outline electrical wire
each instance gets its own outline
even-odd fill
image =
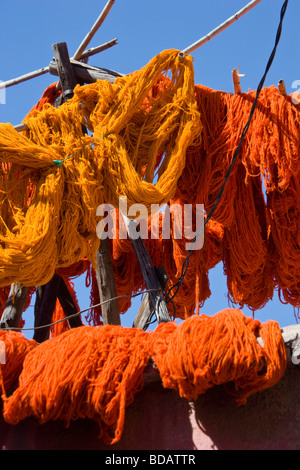
[[[75,313],[65,317],[65,318],[56,321],[48,324],[42,325],[35,327],[27,328],[15,327],[11,327],[1,328],[1,330],[6,330],[29,331],[33,331],[44,328],[48,328],[58,323],[63,322],[80,315],[92,309],[103,305],[110,302],[123,298],[129,298],[131,299],[142,295],[146,293],[153,292],[157,292],[161,290],[162,289],[149,289],[144,291],[143,291],[136,294],[128,295],[124,295],[118,296],[108,299],[105,300],[97,304],[91,306],[87,308]]]

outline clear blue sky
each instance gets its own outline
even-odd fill
[[[183,49],[202,37],[247,4],[249,0],[185,0],[116,0],[108,17],[91,42],[90,47],[98,45],[117,37],[119,45],[90,59],[90,64],[116,70],[122,73],[129,73],[142,67],[156,54],[168,48]],[[16,1],[1,0],[0,37],[0,80],[4,81],[48,65],[52,58],[52,44],[63,41],[67,42],[70,55],[74,53],[105,5],[106,0],[83,2],[78,0],[66,1],[50,4],[36,0]],[[262,76],[274,42],[283,0],[263,0],[259,5],[224,32],[192,54],[194,58],[195,82],[216,89],[233,92],[231,70],[239,66],[242,73],[247,75],[242,80],[242,91],[255,90]],[[275,60],[266,81],[266,86],[276,85],[282,77],[285,81],[288,93],[295,91],[292,87],[293,82],[300,79],[300,39],[299,30],[300,0],[290,0],[283,28],[282,37]],[[49,74],[10,88],[6,90],[6,104],[0,104],[0,122],[20,123],[25,115],[38,100],[46,87],[57,79]],[[228,306],[226,295],[226,280],[223,275],[221,264],[210,275],[212,297],[206,303],[201,312],[211,315]],[[264,309],[256,313],[256,318],[262,321],[274,319],[283,326],[295,323],[293,307],[280,304],[275,293],[274,298]],[[79,303],[82,309],[89,306],[89,294],[79,281],[78,286]],[[135,300],[133,309],[122,320],[126,326],[130,325],[139,302]],[[25,317],[28,327],[33,310],[29,310]]]

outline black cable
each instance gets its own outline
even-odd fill
[[[280,20],[276,36],[275,44],[270,56],[263,76],[257,88],[256,96],[251,109],[248,121],[244,128],[237,148],[235,152],[230,165],[225,176],[225,178],[215,202],[206,219],[203,226],[195,236],[192,242],[193,246],[196,242],[197,238],[201,235],[204,230],[206,225],[212,217],[219,203],[224,191],[227,182],[229,178],[234,165],[239,155],[242,144],[250,126],[254,113],[256,109],[258,100],[266,79],[268,73],[270,69],[274,59],[281,36],[283,22],[289,0],[285,0],[285,1],[281,9]],[[166,302],[169,303],[177,294],[181,286],[187,272],[189,263],[189,259],[193,250],[191,247],[182,266],[181,275],[177,283],[171,287],[166,295]],[[175,293],[170,298],[170,293],[175,289],[176,289]]]

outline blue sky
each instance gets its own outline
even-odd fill
[[[90,64],[115,70],[125,74],[141,68],[157,53],[170,48],[183,49],[202,37],[247,4],[249,0],[150,0],[116,0],[108,17],[91,42],[90,47],[96,46],[116,37],[119,45],[90,59]],[[105,5],[106,0],[90,0],[86,4],[80,0],[64,1],[54,4],[49,4],[35,0],[13,1],[1,0],[0,35],[0,80],[5,81],[48,65],[52,58],[52,44],[63,41],[67,42],[70,55],[74,53]],[[240,72],[246,75],[241,81],[243,91],[255,90],[264,72],[267,61],[273,47],[283,0],[263,0],[260,4],[228,29],[193,53],[195,73],[195,82],[212,88],[229,92],[233,91],[231,71],[239,66]],[[300,41],[299,28],[300,0],[290,0],[283,27],[282,38],[265,86],[275,85],[284,78],[288,94],[294,91],[293,84],[300,79]],[[6,104],[0,104],[0,122],[20,123],[25,115],[38,100],[47,86],[57,79],[48,74],[10,88],[6,90]],[[211,315],[228,306],[226,294],[226,280],[223,275],[222,264],[210,273],[212,295],[200,312]],[[294,308],[279,303],[276,292],[273,301],[254,315],[261,321],[272,319],[284,326],[295,323]],[[89,307],[89,295],[80,280],[77,284],[80,308]],[[131,324],[139,301],[135,301],[133,309],[122,320],[126,326]],[[245,309],[245,314],[251,314]]]

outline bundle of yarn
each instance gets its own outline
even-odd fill
[[[256,91],[236,95],[194,84],[192,58],[179,55],[177,50],[168,50],[156,56],[141,70],[117,79],[113,85],[103,80],[87,86],[77,86],[73,98],[58,108],[52,106],[59,93],[53,84],[24,120],[28,126],[28,131],[17,133],[10,124],[0,124],[0,158],[2,171],[0,178],[0,308],[4,307],[7,288],[14,281],[33,288],[50,280],[56,270],[66,270],[72,278],[72,266],[75,274],[82,260],[87,260],[86,274],[89,279],[92,306],[99,303],[95,274],[95,256],[99,247],[97,207],[105,202],[118,209],[120,197],[127,197],[128,207],[140,202],[148,209],[153,205],[191,204],[195,214],[197,204],[204,204],[205,218],[214,206],[256,97]],[[300,109],[290,96],[282,96],[275,86],[262,89],[247,135],[218,204],[204,231],[204,246],[190,255],[188,271],[173,302],[175,317],[185,319],[198,312],[210,296],[209,271],[222,262],[228,288],[229,300],[241,308],[246,306],[255,311],[265,306],[277,290],[282,302],[300,308],[299,212],[300,208]],[[185,235],[176,238],[176,223],[173,216],[170,222],[170,238],[163,238],[163,219],[159,223],[156,238],[145,241],[154,265],[163,265],[170,280],[169,287],[175,286],[181,276],[187,252]],[[109,239],[118,296],[138,293],[145,285],[129,239]],[[101,306],[91,310],[88,319],[92,325],[101,325]],[[131,304],[130,299],[121,298],[119,302],[120,312],[126,313]]]
[[[63,333],[38,345],[27,352],[17,386],[9,397],[2,382],[3,416],[7,423],[14,425],[31,416],[35,417],[41,424],[56,420],[63,421],[67,427],[76,419],[87,418],[96,421],[99,426],[99,437],[110,445],[119,441],[123,435],[126,410],[143,388],[145,369],[151,358],[155,362],[163,387],[176,391],[184,399],[194,401],[212,387],[231,384],[230,393],[234,396],[238,405],[244,405],[250,395],[274,386],[282,377],[286,369],[286,350],[278,323],[270,321],[264,324],[243,315],[240,310],[228,309],[211,316],[196,315],[177,325],[173,322],[161,324],[152,332],[146,332],[140,329],[109,325],[97,327],[83,326]],[[6,376],[6,365],[1,365],[2,378]],[[16,350],[16,361],[19,362],[19,352]]]
[[[74,98],[57,108],[45,104],[42,110],[32,110],[25,120],[28,130],[20,134],[9,124],[0,124],[0,158],[2,169],[0,184],[1,211],[0,216],[1,263],[0,270],[0,286],[4,287],[16,281],[28,286],[46,284],[52,277],[56,269],[68,267],[86,257],[95,265],[95,256],[100,242],[96,232],[97,221],[96,216],[97,207],[105,202],[118,207],[120,196],[127,197],[129,206],[135,203],[142,203],[149,209],[153,203],[163,204],[168,202],[175,192],[177,183],[185,164],[184,156],[188,146],[201,135],[201,122],[194,94],[192,58],[187,57],[180,61],[177,51],[166,51],[156,57],[140,71],[116,80],[115,84],[100,80],[94,84],[76,88]],[[164,153],[164,163],[157,182],[153,183],[157,153]],[[163,72],[173,77],[167,86],[157,87],[157,93],[152,92]],[[82,131],[82,124],[93,132],[93,137]],[[143,177],[141,173],[146,164],[147,169]]]

